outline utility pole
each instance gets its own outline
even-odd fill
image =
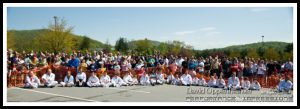
[[[57,18],[59,17],[55,16],[54,15],[55,26],[55,30],[57,30]]]

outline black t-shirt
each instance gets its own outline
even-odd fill
[[[182,62],[182,67],[184,68],[188,68],[188,62],[186,60]]]
[[[204,65],[204,69],[206,70],[210,70],[211,69],[211,65],[210,62],[205,62]]]
[[[267,64],[268,72],[271,73],[274,71],[275,67],[275,65],[273,64]]]

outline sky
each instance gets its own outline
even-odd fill
[[[116,40],[121,37],[125,37],[129,40],[149,39],[163,42],[168,41],[177,40],[182,41],[186,44],[191,45],[196,49],[203,50],[203,49],[220,48],[233,45],[261,42],[262,40],[261,36],[264,35],[264,41],[274,41],[293,42],[293,21],[292,8],[286,7],[7,7],[7,24],[8,29],[21,30],[41,29],[46,28],[50,23],[54,23],[54,19],[53,16],[66,19],[68,26],[74,26],[73,33],[79,35],[84,35],[104,43],[108,40],[110,44],[114,45]]]

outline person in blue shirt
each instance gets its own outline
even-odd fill
[[[94,60],[92,60],[91,63],[88,68],[91,72],[96,72],[96,71],[98,68]]]
[[[195,70],[197,66],[197,61],[196,63],[195,59],[192,59],[188,64],[188,69],[191,70]]]
[[[77,73],[78,72],[78,68],[80,61],[76,56],[77,55],[72,55],[72,58],[69,62],[69,66],[73,68],[76,68]]]

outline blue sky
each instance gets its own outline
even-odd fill
[[[93,39],[103,42],[107,40],[114,45],[116,40],[120,37],[125,37],[129,40],[135,40],[147,38],[153,40],[160,41],[177,40],[185,42],[187,44],[191,45],[196,49],[220,48],[232,45],[252,43],[261,41],[261,35],[265,36],[264,41],[274,41],[293,42],[293,23],[292,8],[284,7],[251,7],[247,8],[235,7],[166,7],[60,7],[9,7],[7,10],[8,29],[23,30],[37,29],[46,28],[49,24],[54,22],[53,16],[57,16],[66,20],[69,26],[74,26],[73,34],[85,35]]]

